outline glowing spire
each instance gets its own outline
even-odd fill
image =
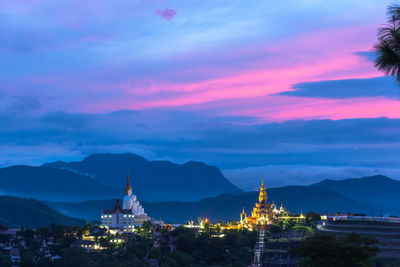
[[[240,215],[240,222],[243,223],[243,221],[246,217],[245,210],[244,212],[244,208],[243,206],[242,213]]]
[[[264,183],[264,176],[262,176],[262,182],[259,194],[259,202],[267,201],[267,196],[266,189]]]
[[[127,183],[125,189],[125,193],[128,197],[129,196],[132,190],[132,188],[130,184],[130,176],[128,171],[127,178]]]
[[[301,211],[300,217],[301,219],[305,218],[302,212],[302,209]]]

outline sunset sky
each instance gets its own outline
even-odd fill
[[[386,21],[386,6],[393,1],[379,0],[305,0],[203,1],[115,0],[111,1],[89,0],[56,1],[52,0],[4,0],[0,5],[0,166],[19,164],[35,165],[54,160],[78,160],[91,153],[102,152],[133,152],[150,159],[172,160],[179,163],[196,159],[220,167],[228,177],[248,190],[263,173],[271,186],[290,184],[305,184],[326,178],[344,178],[381,173],[400,179],[400,86],[395,80],[385,77],[374,68],[372,47],[376,41],[376,29]]]

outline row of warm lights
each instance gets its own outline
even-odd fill
[[[93,247],[94,250],[103,249],[104,249],[104,248],[96,244],[93,246]],[[91,248],[92,246],[90,245],[81,245],[81,247],[86,248]]]
[[[95,250],[100,249],[104,249],[104,248],[96,244],[95,243],[94,248]]]
[[[284,216],[278,218],[280,219],[303,219],[307,218],[305,216],[301,214],[300,216]]]
[[[211,236],[213,237],[217,237],[221,238],[225,236],[225,234],[215,234]]]
[[[111,215],[102,215],[101,218],[107,218],[107,217],[111,218],[113,216]],[[129,214],[131,215],[125,215],[127,214],[123,215],[123,217],[134,217],[134,215]]]
[[[195,225],[193,221],[189,221],[187,225],[185,225],[185,227],[192,228],[202,228],[202,229],[204,228],[204,224],[209,223],[209,221],[207,217],[206,219],[202,220],[200,220],[199,225]]]

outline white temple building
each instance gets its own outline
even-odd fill
[[[104,209],[101,217],[102,225],[108,228],[118,229],[124,232],[133,232],[135,226],[139,226],[147,221],[151,221],[151,218],[145,213],[143,208],[135,195],[132,194],[132,188],[130,182],[129,174],[128,172],[127,183],[125,189],[125,195],[123,199],[122,209],[118,199],[114,208],[115,209]]]

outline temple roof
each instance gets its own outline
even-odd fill
[[[267,199],[267,194],[264,182],[264,175],[262,178],[262,182],[259,194],[259,201],[260,203],[265,201],[266,203]]]
[[[114,209],[115,211],[120,210],[121,210],[121,205],[120,207],[119,199],[117,199],[116,202]]]
[[[118,209],[119,213],[124,214],[134,214],[131,209],[119,209],[119,211]],[[103,209],[103,214],[112,214],[116,213],[116,210],[114,209]]]
[[[125,189],[125,194],[128,195],[129,195],[129,191],[133,192],[132,191],[132,188],[130,184],[130,175],[128,171],[127,178],[127,183]]]

